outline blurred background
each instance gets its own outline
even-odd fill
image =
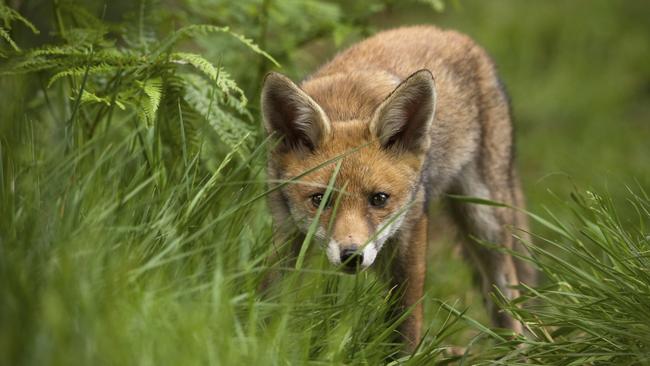
[[[348,45],[384,29],[413,24],[431,24],[469,34],[492,55],[511,98],[516,129],[517,159],[530,211],[551,214],[561,222],[573,216],[565,206],[572,192],[600,191],[610,196],[624,226],[636,222],[636,207],[626,202],[630,190],[650,190],[650,1],[536,1],[424,0],[396,1],[246,0],[117,0],[105,1],[9,0],[0,3],[0,199],[0,311],[0,364],[89,363],[106,357],[107,363],[169,363],[189,361],[231,364],[242,362],[279,363],[311,359],[372,363],[374,348],[358,353],[379,330],[363,326],[381,294],[371,285],[324,274],[292,301],[307,304],[301,311],[252,299],[259,273],[257,269],[270,246],[270,223],[264,202],[264,138],[259,124],[258,95],[264,73],[275,69],[299,81]],[[452,236],[433,246],[429,276],[429,296],[468,310],[467,314],[486,323],[479,294],[471,284],[471,272],[454,249]],[[352,316],[324,309],[332,301],[359,308],[342,290],[355,289],[368,307]],[[478,334],[475,328],[457,324],[445,342],[464,344]],[[435,302],[426,304],[428,322],[434,330],[446,322]],[[290,327],[311,330],[311,336],[297,341],[281,330]],[[347,315],[357,324],[344,329],[317,319],[332,319],[338,325]],[[269,316],[282,320],[259,328],[250,326]],[[536,223],[531,230],[542,236],[553,233]],[[377,350],[379,361],[393,348]],[[197,23],[225,28],[197,28]],[[123,350],[109,357],[106,353],[115,348]]]

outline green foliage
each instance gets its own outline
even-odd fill
[[[529,303],[522,309],[513,304],[505,306],[525,323],[532,335],[530,340],[524,341],[525,346],[503,357],[499,363],[504,364],[533,362],[539,364],[559,364],[638,365],[647,363],[650,358],[650,321],[647,316],[650,311],[650,258],[650,237],[647,232],[650,221],[650,199],[644,191],[636,192],[629,190],[627,203],[638,214],[631,226],[622,220],[609,197],[590,192],[572,195],[573,202],[567,205],[574,217],[573,221],[558,220],[553,213],[547,212],[548,220],[533,218],[556,234],[556,239],[538,237],[538,241],[546,245],[529,245],[533,262],[547,277],[550,283],[537,289],[527,289],[530,295],[517,301]]]
[[[47,46],[27,52],[21,57],[16,57],[2,69],[2,74],[9,75],[46,71],[52,74],[46,88],[66,79],[70,84],[71,99],[75,100],[72,124],[82,124],[83,138],[91,138],[99,124],[108,122],[112,116],[113,106],[117,106],[126,113],[135,113],[146,129],[154,129],[158,114],[178,115],[177,101],[182,104],[186,113],[201,117],[220,139],[231,148],[244,134],[253,132],[244,120],[252,121],[247,109],[247,99],[227,72],[199,55],[185,52],[171,52],[176,44],[183,39],[214,33],[224,33],[231,36],[253,51],[276,62],[249,39],[230,31],[227,27],[218,27],[207,25],[192,25],[177,30],[160,41],[149,40],[138,47],[126,49],[115,45],[118,40],[111,38],[107,27],[67,29],[65,33],[64,44],[57,46]],[[83,14],[81,25],[94,25],[101,22],[88,13],[75,10],[71,17],[75,19]],[[187,118],[186,124],[203,123],[195,118]],[[157,147],[151,144],[142,148],[151,151]],[[184,65],[192,65],[195,71],[181,67]],[[172,102],[160,103],[162,98],[168,98]],[[90,119],[82,120],[89,114],[93,115]],[[174,88],[168,85],[173,78]],[[188,127],[197,131],[198,126]],[[61,11],[72,7],[63,7]],[[202,80],[201,75],[209,80]]]
[[[39,32],[33,24],[16,11],[8,6],[0,3],[0,20],[2,24],[0,24],[0,39],[5,41],[13,51],[20,52],[21,50],[12,38],[9,33],[11,30],[13,22],[18,22],[29,28],[34,34],[38,34]],[[4,48],[0,47],[0,58],[7,57],[7,52]]]

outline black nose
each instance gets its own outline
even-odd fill
[[[348,248],[342,250],[340,256],[341,263],[350,269],[354,269],[361,265],[363,261],[363,255],[357,252],[356,248]]]

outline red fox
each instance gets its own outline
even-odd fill
[[[449,199],[449,194],[483,198],[522,208],[524,200],[513,160],[513,130],[508,99],[487,53],[467,36],[431,26],[414,26],[385,31],[352,46],[336,56],[299,85],[279,73],[271,72],[265,78],[261,98],[264,130],[281,138],[269,153],[268,176],[271,182],[297,180],[297,184],[284,184],[268,196],[276,230],[283,233],[290,225],[305,234],[321,205],[322,209],[315,237],[324,244],[329,262],[351,271],[372,266],[384,247],[390,246],[397,252],[389,264],[392,284],[403,289],[398,311],[412,310],[399,329],[408,350],[419,343],[423,314],[421,298],[424,294],[428,222],[428,202],[444,199],[465,238],[463,248],[480,278],[486,304],[495,325],[522,333],[522,325],[499,310],[488,295],[495,285],[507,298],[518,297],[517,283],[534,283],[535,273],[532,268],[503,251],[491,250],[475,242],[470,236],[511,249],[521,246],[507,229],[512,228],[527,230],[527,218],[519,211]],[[336,166],[335,162],[302,174],[338,156],[342,160],[330,202],[323,202],[326,189]],[[338,201],[335,217],[331,217],[333,201]]]

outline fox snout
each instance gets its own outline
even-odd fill
[[[337,218],[334,228],[327,247],[327,255],[330,262],[335,265],[341,265],[346,272],[354,272],[359,269],[367,267],[371,265],[374,259],[366,256],[366,247],[373,245],[367,241],[371,234],[370,230],[360,214],[350,211],[343,211]]]
[[[353,246],[343,249],[340,253],[340,261],[343,266],[347,269],[354,270],[361,266],[363,262],[363,253],[358,251],[357,246]]]
[[[326,249],[329,261],[334,265],[341,266],[347,272],[356,272],[357,270],[369,267],[374,261],[377,255],[377,251],[373,242],[370,242],[364,245],[356,244],[343,244],[331,239]]]

